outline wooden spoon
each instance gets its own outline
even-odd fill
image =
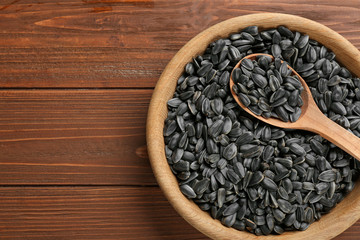
[[[230,80],[230,89],[233,96],[237,103],[247,112],[251,115],[260,120],[271,125],[282,128],[297,129],[310,131],[318,134],[348,153],[358,160],[360,160],[360,138],[359,138],[325,116],[320,110],[313,99],[311,92],[303,78],[292,68],[288,66],[293,73],[292,75],[296,75],[299,79],[304,89],[301,95],[303,102],[301,109],[302,112],[299,118],[296,122],[284,122],[275,118],[266,118],[256,115],[241,103],[233,89],[234,82],[232,77],[233,71],[231,75]],[[255,60],[256,57],[260,55],[265,55],[270,57],[274,60],[273,56],[266,54],[251,54],[240,60],[234,68],[235,69],[239,67],[243,59]]]

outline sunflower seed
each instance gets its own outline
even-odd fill
[[[237,152],[237,148],[235,144],[233,143],[229,145],[224,149],[223,153],[223,157],[228,160],[230,160],[236,156]]]
[[[319,174],[318,178],[320,181],[327,182],[331,182],[335,180],[336,178],[336,173],[334,171],[330,170],[327,170]]]
[[[199,195],[203,193],[208,189],[210,182],[210,180],[205,178],[206,179],[203,179],[196,183],[193,188],[195,192],[195,193]]]
[[[289,200],[289,196],[287,191],[284,189],[286,188],[280,187],[279,186],[278,191],[279,196],[285,200]]]
[[[286,215],[279,209],[274,209],[273,213],[274,215],[274,217],[277,221],[282,222],[284,219]]]
[[[286,62],[282,62],[284,63],[281,63],[281,65],[279,69],[279,71],[282,77],[287,77],[289,72],[288,66]]]
[[[333,86],[337,85],[341,82],[341,78],[337,75],[336,75],[331,78],[329,80],[327,84],[329,86]]]
[[[185,185],[181,185],[180,188],[181,192],[186,196],[189,198],[195,198],[196,196],[196,194],[192,188],[188,185],[184,184]]]
[[[255,222],[249,219],[245,218],[244,220],[247,227],[252,228],[250,229],[255,229],[257,226]]]
[[[315,190],[314,184],[310,182],[303,182],[303,184],[302,188],[305,190],[311,191]]]
[[[294,224],[296,220],[296,213],[294,213],[296,212],[292,213],[286,216],[284,220],[284,222],[285,226],[289,226],[288,227]]]
[[[288,122],[289,120],[289,115],[285,109],[283,108],[285,107],[279,106],[275,108],[275,113],[277,114],[278,118],[285,122]]]
[[[232,227],[240,231],[244,231],[246,227],[245,223],[241,221],[236,220],[234,224],[233,223]],[[237,217],[238,219],[238,216]]]
[[[271,105],[273,108],[283,105],[287,102],[287,98],[283,97],[273,102]]]
[[[292,204],[287,201],[283,199],[278,199],[277,201],[279,205],[279,208],[285,213],[289,214],[292,210],[293,207]]]
[[[271,48],[271,52],[274,57],[280,57],[281,55],[282,50],[281,49],[279,45],[277,44],[273,44]]]
[[[343,115],[346,115],[347,113],[347,111],[343,104],[342,104],[339,102],[334,102],[330,105],[330,109],[336,113]]]
[[[265,88],[266,87],[268,83],[267,79],[263,76],[259,74],[255,73],[251,73],[253,74],[251,76],[255,84],[261,88]]]
[[[174,133],[177,127],[177,123],[173,120],[168,121],[165,125],[164,130],[164,135],[165,137],[169,136],[173,133]]]
[[[332,199],[336,190],[336,186],[335,182],[331,182],[330,185],[329,189],[328,190],[328,198],[331,199]]]
[[[189,166],[190,166],[189,162],[181,160],[179,160],[179,161],[173,164],[173,169],[177,171],[182,172],[188,171],[190,170]]]
[[[308,43],[309,41],[309,37],[308,35],[304,35],[302,36],[301,36],[297,42],[295,44],[296,47],[300,49],[304,48]]]
[[[278,89],[280,88],[280,81],[273,75],[272,74],[269,78],[269,85],[272,91],[274,92]]]
[[[239,204],[238,203],[234,203],[230,205],[226,208],[225,209],[223,212],[223,216],[227,216],[235,214],[239,208]]]
[[[179,148],[175,150],[172,155],[172,161],[173,163],[177,163],[183,156],[184,152],[184,150],[180,148]]]
[[[239,99],[244,106],[247,107],[251,104],[251,102],[248,96],[242,93],[240,93],[238,94],[239,98]]]
[[[208,63],[203,65],[197,70],[197,74],[200,76],[204,76],[212,69],[213,65],[214,64]]]
[[[292,192],[293,190],[293,185],[290,179],[288,178],[287,178],[283,180],[282,183],[284,187],[284,188],[287,192],[288,194]],[[285,200],[287,200],[286,198]]]
[[[295,143],[293,143],[289,145],[290,151],[291,151],[297,155],[301,156],[305,156],[306,154],[306,152],[303,147],[302,148],[299,144]]]
[[[230,227],[235,223],[236,219],[236,214],[232,214],[234,215],[227,216],[223,218],[221,222],[225,225],[225,226]]]
[[[225,199],[226,190],[223,188],[219,188],[217,192],[217,203],[220,209],[223,206]]]
[[[239,183],[240,179],[239,175],[236,174],[235,171],[234,171],[231,169],[230,168],[227,172],[227,176],[230,181],[235,184]]]
[[[261,183],[262,186],[266,189],[270,191],[275,191],[277,190],[277,186],[275,182],[271,179],[267,177],[265,177]]]
[[[273,34],[272,39],[273,44],[279,44],[281,40],[281,36],[279,32],[275,30]]]
[[[309,203],[312,204],[313,204],[319,201],[322,197],[322,195],[319,195],[313,192],[313,194],[309,199]]]
[[[295,70],[299,73],[301,73],[306,72],[314,68],[314,64],[312,63],[307,63],[300,66],[300,67]]]
[[[314,139],[313,139],[311,140],[310,141],[310,145],[312,150],[317,154],[321,155],[325,155],[325,150],[326,152],[325,146],[323,145],[318,141]]]
[[[251,71],[252,70],[254,69],[254,66],[251,60],[249,59],[243,59],[241,63],[241,66]],[[247,43],[251,43],[247,40],[243,40],[243,41],[247,41]]]
[[[217,120],[216,122],[212,124],[212,125],[208,130],[208,134],[213,137],[214,137],[218,136],[221,132],[223,128],[224,124],[224,121],[222,120]]]
[[[250,187],[258,184],[261,183],[261,182],[264,178],[264,176],[262,172],[258,171],[254,172],[254,173],[250,181],[248,186]]]
[[[294,35],[293,32],[284,26],[279,26],[277,29],[280,34],[291,39],[295,36]]]
[[[241,162],[236,162],[236,164],[234,166],[234,171],[238,174],[240,178],[244,178],[245,176],[245,169],[242,164]]]
[[[218,42],[217,40],[213,48],[212,49],[212,54],[216,54],[220,53],[220,51],[224,48],[225,44],[225,41],[223,39],[219,39]]]
[[[254,218],[254,223],[258,226],[260,226],[266,224],[266,221],[265,216],[261,215],[263,216],[257,216],[257,214]]]
[[[305,222],[310,223],[314,221],[314,213],[312,209],[313,208],[307,207],[305,210]]]

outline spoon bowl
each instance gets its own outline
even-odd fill
[[[249,55],[240,60],[234,68],[230,77],[230,90],[235,100],[240,106],[243,109],[248,113],[258,119],[268,124],[278,127],[283,128],[305,130],[318,134],[342,149],[358,160],[360,159],[360,139],[356,136],[328,118],[328,117],[323,114],[314,101],[310,90],[305,81],[295,70],[288,65],[288,68],[292,71],[292,75],[296,75],[301,83],[304,89],[301,94],[303,102],[301,109],[301,114],[298,120],[294,122],[285,122],[279,119],[273,118],[265,118],[255,114],[248,108],[244,106],[233,89],[234,84],[233,75],[234,70],[239,67],[243,59],[255,60],[257,56],[267,56],[274,60],[272,55],[258,53]]]

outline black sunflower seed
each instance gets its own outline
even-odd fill
[[[334,171],[330,170],[327,170],[319,174],[318,179],[321,181],[326,182],[330,182],[335,181],[336,177],[336,173]]]
[[[230,160],[236,156],[237,152],[237,148],[235,144],[233,143],[229,145],[224,149],[223,154],[224,158],[228,160]]]
[[[296,47],[302,49],[300,48],[304,48],[308,43],[309,41],[309,37],[308,35],[305,35],[301,36],[297,42],[295,44]]]
[[[192,188],[188,185],[184,184],[185,185],[181,185],[180,188],[181,192],[186,196],[189,198],[195,198],[196,196],[196,194]]]
[[[220,53],[220,52],[224,47],[226,43],[225,42],[223,39],[219,39],[218,42],[217,40],[213,48],[212,49],[212,54],[216,54]]]
[[[265,88],[268,84],[268,83],[267,79],[263,76],[259,74],[255,73],[251,73],[253,74],[251,76],[255,84],[261,88]]]
[[[168,121],[165,125],[164,130],[164,136],[169,136],[173,133],[174,133],[177,127],[177,125],[176,121],[172,120]]]
[[[258,184],[264,179],[264,176],[262,172],[258,171],[255,171],[257,172],[253,172],[255,173],[253,174],[248,186],[250,187]]]
[[[251,102],[248,96],[242,93],[239,93],[238,95],[241,102],[245,107],[248,107],[251,103]]]
[[[347,111],[345,107],[342,103],[338,102],[334,102],[330,105],[330,109],[336,113],[343,115],[346,115],[347,113]]]
[[[208,63],[203,65],[197,70],[197,74],[200,76],[204,76],[212,69],[213,65],[214,64]]]
[[[239,209],[239,205],[238,203],[234,203],[230,205],[226,208],[225,209],[223,212],[223,216],[227,216],[235,214],[238,210]]]
[[[275,191],[277,190],[277,186],[275,182],[271,179],[267,177],[265,177],[261,183],[262,186],[266,189],[270,191]]]

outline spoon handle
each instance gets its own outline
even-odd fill
[[[359,138],[325,116],[321,111],[317,109],[318,112],[315,111],[313,114],[306,114],[306,120],[307,124],[302,127],[303,130],[307,130],[318,134],[351,155],[356,159],[360,161],[360,138]]]

